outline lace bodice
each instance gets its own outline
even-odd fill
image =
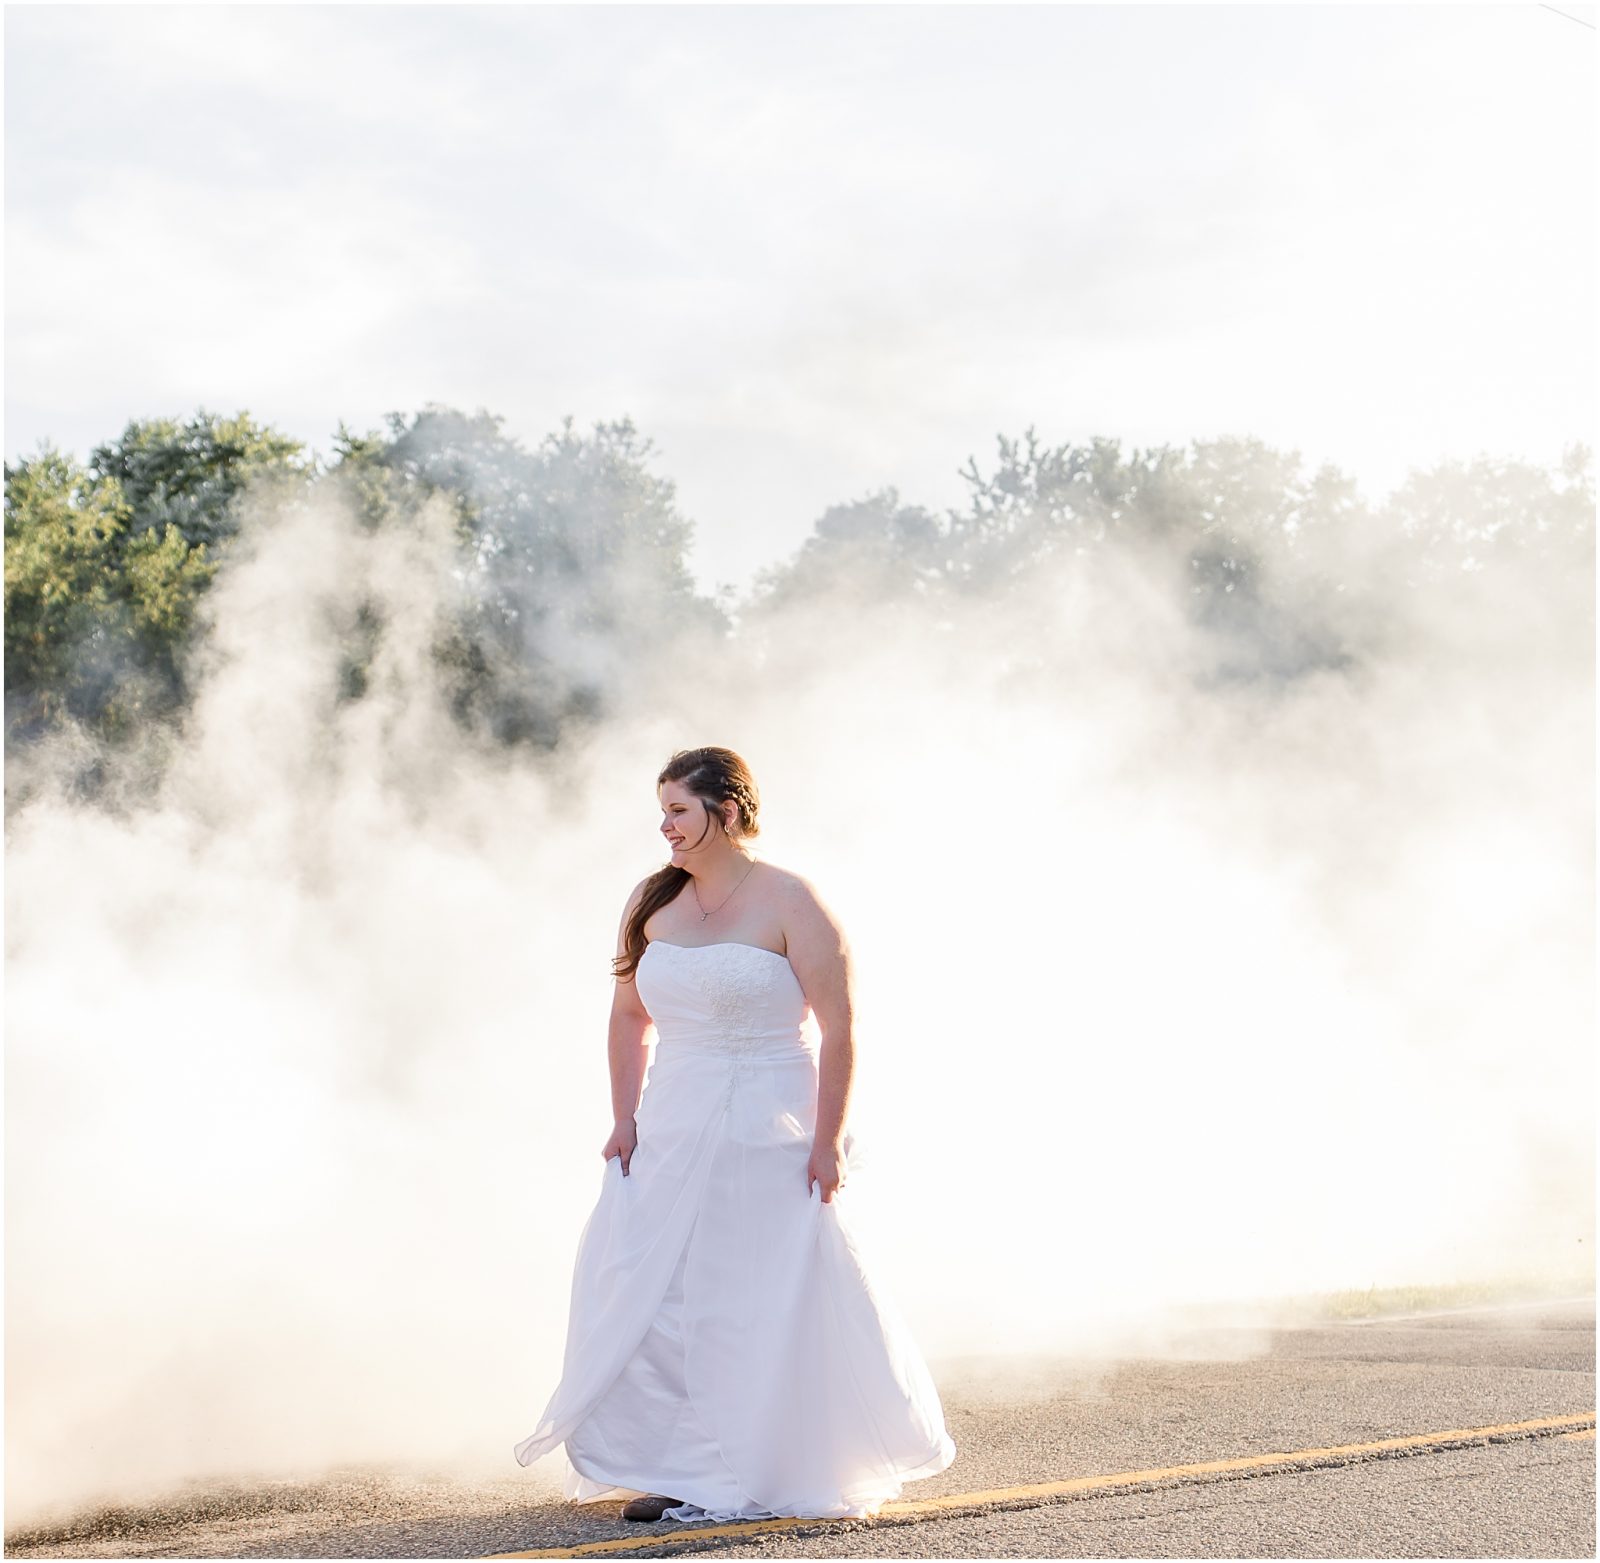
[[[722,1053],[732,1056],[792,1056],[796,1051],[809,1049],[802,1025],[808,1010],[804,994],[787,958],[764,948],[732,941],[685,947],[654,939],[648,946],[635,974],[640,996],[657,1028],[660,1048]]]
[[[648,945],[634,975],[640,996],[658,1031],[658,1043],[652,1071],[671,1066],[671,1060],[724,1059],[730,1064],[721,1092],[724,1105],[732,1105],[737,1078],[753,1068],[814,1059],[815,1053],[802,1025],[808,1009],[802,988],[787,958],[765,948],[728,941],[691,947],[653,939]]]

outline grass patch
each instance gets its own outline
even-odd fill
[[[1595,1295],[1595,1273],[1592,1265],[1561,1271],[1554,1270],[1515,1272],[1472,1281],[1375,1287],[1296,1297],[1291,1301],[1313,1316],[1340,1320],[1558,1298]]]

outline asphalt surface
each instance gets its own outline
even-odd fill
[[[7,1557],[484,1557],[561,1549],[562,1554],[649,1558],[710,1551],[724,1557],[1595,1557],[1594,1304],[1588,1300],[1252,1333],[1248,1344],[1217,1330],[1190,1339],[1184,1359],[1098,1363],[933,1363],[959,1457],[947,1472],[907,1487],[901,1501],[935,1508],[862,1521],[721,1527],[625,1523],[618,1504],[570,1505],[531,1471],[475,1484],[386,1468],[340,1471],[316,1483],[211,1484],[158,1506],[87,1513],[50,1530],[7,1534]],[[1076,1478],[1130,1476],[1118,1485],[975,1502],[960,1497]],[[1198,1474],[1171,1468],[1269,1454],[1290,1457],[1267,1466]],[[1442,1434],[1451,1436],[1400,1448],[1344,1448]],[[1564,1425],[1529,1429],[1522,1424],[1564,1416]],[[1262,1354],[1233,1361],[1242,1343]]]

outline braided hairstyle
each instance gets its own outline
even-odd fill
[[[746,761],[733,750],[715,745],[676,751],[658,775],[657,788],[669,781],[676,781],[701,800],[706,816],[705,829],[723,829],[735,841],[759,835],[759,793]],[[688,870],[669,862],[645,880],[638,904],[629,918],[625,932],[625,956],[612,957],[613,977],[621,979],[631,978],[646,947],[643,925],[659,909],[673,901],[691,877]],[[738,810],[731,830],[725,830],[722,805],[731,800]]]

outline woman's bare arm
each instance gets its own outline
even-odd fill
[[[607,1160],[615,1152],[621,1156],[623,1173],[627,1174],[636,1142],[636,1110],[640,1100],[649,1052],[648,1032],[653,1022],[639,995],[636,984],[631,977],[615,979],[609,1025],[608,1052],[614,1119],[613,1132],[603,1151]],[[631,892],[619,923],[616,954],[626,955],[625,928],[643,889],[643,881]]]
[[[848,943],[837,920],[806,879],[794,875],[783,915],[787,954],[818,1024],[820,1036],[818,1108],[813,1145],[840,1148],[854,1071],[854,967]]]

